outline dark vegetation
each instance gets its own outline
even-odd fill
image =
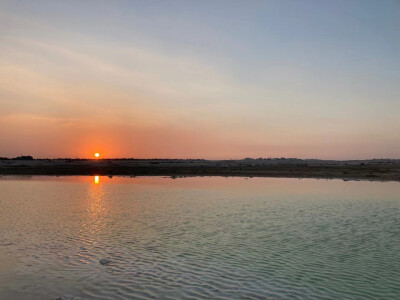
[[[31,160],[35,159],[31,156],[27,155],[28,156],[20,156],[13,158],[0,157],[0,160]]]
[[[241,160],[215,160],[193,159],[133,159],[129,158],[115,159],[34,159],[30,156],[22,156],[14,159],[0,159],[0,175],[100,175],[155,176],[159,175],[175,177],[186,176],[233,176],[256,177],[283,177],[306,178],[325,178],[329,179],[338,178],[345,180],[373,180],[386,181],[393,180],[400,181],[400,160],[386,159],[358,160],[340,161],[326,160],[286,158],[260,158],[256,159],[248,158]]]

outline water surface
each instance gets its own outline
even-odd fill
[[[120,177],[2,177],[0,181],[0,299],[55,299],[62,296],[84,299],[200,299],[204,298],[225,299],[400,299],[400,184],[396,182],[362,182],[334,180],[254,178],[250,179],[217,177],[172,179],[159,177],[125,178]],[[111,262],[108,266],[98,263],[101,258],[108,258]]]

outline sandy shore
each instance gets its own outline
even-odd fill
[[[166,176],[235,176],[258,177],[284,177],[307,178],[338,178],[346,180],[367,180],[390,181],[400,181],[400,160],[391,160],[387,159],[342,161],[286,159],[255,159],[233,160],[201,160],[157,159],[142,160],[130,159],[106,159],[92,160],[70,159],[38,159],[34,160],[0,160],[0,175],[118,175],[141,176],[161,175]]]

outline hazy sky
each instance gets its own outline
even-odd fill
[[[205,158],[286,157],[342,159],[384,157],[400,158],[400,0],[350,0],[200,1],[0,1],[0,156],[32,155],[36,157],[91,157],[96,150],[104,157],[152,157]]]

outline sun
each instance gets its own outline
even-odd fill
[[[93,155],[97,158],[99,158],[100,154],[97,152]]]

